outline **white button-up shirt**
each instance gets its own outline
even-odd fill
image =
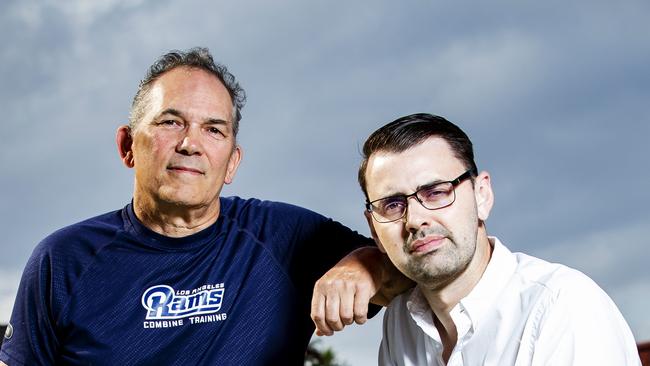
[[[495,238],[489,237],[494,250],[486,270],[474,289],[453,308],[450,314],[456,326],[458,338],[447,365],[613,365],[640,365],[636,344],[628,325],[609,296],[589,278],[580,272],[559,264],[554,264],[520,253],[512,253]],[[379,365],[444,365],[442,358],[443,347],[439,333],[433,322],[433,313],[418,286],[410,291],[395,298],[389,305],[384,316],[383,335],[379,353]]]

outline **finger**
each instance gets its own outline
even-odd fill
[[[369,289],[365,287],[361,287],[363,288],[358,289],[354,299],[354,321],[358,324],[363,324],[367,321],[368,307],[369,302],[371,297],[371,293]]]
[[[325,297],[315,291],[312,298],[311,311],[311,318],[315,325],[316,329],[316,334],[319,336],[330,335],[334,334],[333,333],[332,329],[328,327],[325,318]]]
[[[325,318],[327,325],[330,329],[334,331],[338,331],[342,330],[344,326],[341,320],[340,315],[340,306],[339,291],[331,288],[326,295],[325,304]]]
[[[354,321],[355,292],[355,285],[348,282],[343,282],[343,288],[339,291],[340,296],[339,315],[340,313],[341,322],[346,325],[351,325]]]

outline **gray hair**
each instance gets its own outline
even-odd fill
[[[233,106],[232,116],[233,116],[232,126],[235,137],[237,135],[241,118],[241,112],[246,100],[246,95],[244,90],[223,64],[215,63],[212,56],[207,48],[196,47],[185,51],[173,50],[163,55],[152,64],[143,78],[133,99],[129,119],[129,125],[132,130],[143,117],[147,103],[147,97],[154,82],[163,74],[175,68],[183,66],[203,70],[217,77],[222,83],[229,93]]]

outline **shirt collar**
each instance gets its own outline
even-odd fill
[[[490,306],[497,298],[510,279],[516,268],[516,260],[513,254],[495,237],[487,237],[493,249],[492,255],[484,273],[479,281],[469,294],[464,298],[460,302],[461,307],[464,308],[471,320],[474,330],[478,329],[485,313],[492,306]]]
[[[422,293],[419,286],[416,285],[410,292],[406,305],[412,319],[423,331],[426,334],[437,342],[441,344],[441,339],[433,320],[433,313],[426,299]]]
[[[470,293],[457,304],[452,310],[451,315],[458,327],[463,327],[459,330],[459,337],[471,329],[477,330],[485,313],[491,306],[507,283],[516,269],[516,260],[513,254],[495,237],[487,237],[493,248],[493,252],[487,267],[480,280]],[[409,295],[406,305],[413,320],[423,331],[436,341],[440,343],[440,337],[433,321],[433,314],[427,301],[419,287],[415,286]],[[468,322],[460,320],[466,318]]]

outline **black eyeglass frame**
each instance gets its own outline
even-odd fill
[[[365,207],[367,211],[371,214],[374,220],[380,223],[390,223],[402,219],[405,215],[408,209],[405,209],[401,216],[395,219],[387,221],[380,221],[373,213],[372,207],[374,203],[389,198],[400,197],[404,197],[407,204],[410,197],[414,197],[423,207],[429,210],[435,210],[444,208],[452,205],[455,201],[456,196],[455,193],[455,188],[466,179],[477,176],[477,172],[473,167],[456,178],[450,181],[439,182],[423,187],[412,193],[407,195],[398,195],[385,197],[370,201],[366,200]],[[440,184],[451,184],[454,197],[448,204],[431,209],[425,206],[421,199],[418,197],[418,193],[425,189],[430,189],[431,187]]]

